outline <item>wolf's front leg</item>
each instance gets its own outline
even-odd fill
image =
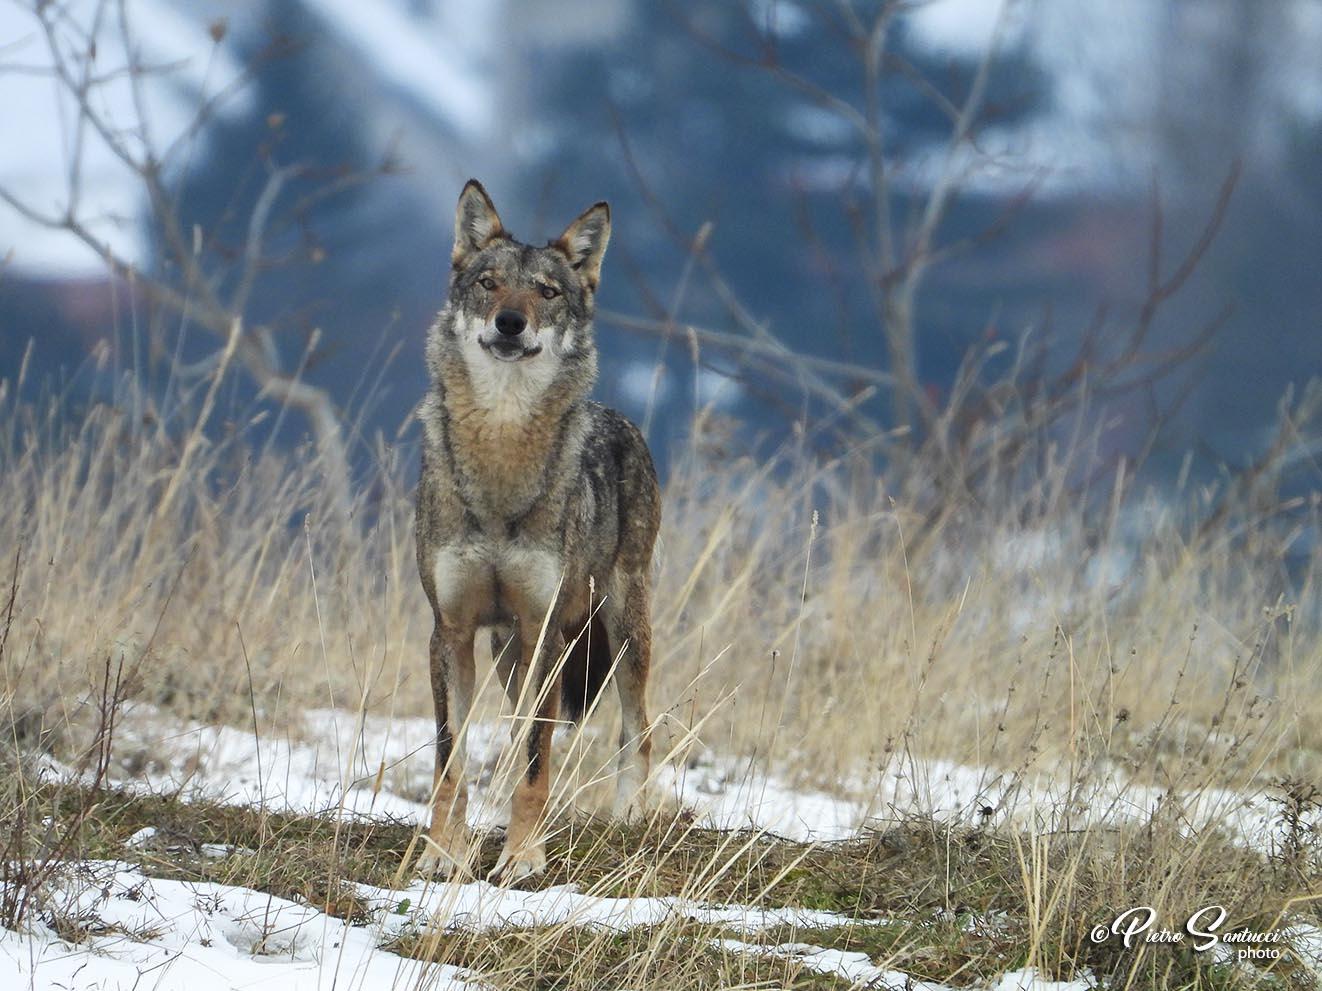
[[[436,720],[436,744],[431,806],[431,822],[418,865],[419,872],[425,875],[462,876],[469,873],[474,850],[473,839],[466,822],[467,790],[464,775],[465,739],[473,692],[474,672],[473,643],[474,631],[457,628],[438,615],[430,642],[430,668]]]
[[[490,878],[493,883],[510,883],[542,872],[546,865],[544,832],[551,773],[552,737],[559,711],[560,691],[560,666],[564,643],[557,626],[550,624],[539,657],[531,657],[537,644],[528,645],[528,637],[523,637],[527,684],[523,692],[525,703],[515,717],[525,721],[526,732],[522,734],[522,755],[516,753],[514,767],[521,772],[514,788],[509,825],[504,846]]]

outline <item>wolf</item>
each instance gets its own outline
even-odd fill
[[[522,243],[509,235],[482,184],[470,179],[458,199],[447,303],[428,332],[425,357],[431,384],[418,410],[424,438],[416,508],[416,548],[420,579],[435,620],[429,647],[436,725],[431,820],[419,866],[425,874],[467,875],[473,846],[466,822],[463,737],[474,692],[474,641],[481,628],[490,628],[497,671],[525,732],[504,846],[490,878],[497,882],[516,881],[545,869],[543,825],[548,795],[553,728],[562,719],[579,720],[592,706],[608,679],[613,679],[622,707],[616,811],[629,814],[649,773],[650,743],[645,697],[651,656],[650,583],[652,554],[660,522],[659,484],[645,438],[624,416],[587,398],[598,373],[593,308],[611,228],[610,206],[596,202],[544,247]]]

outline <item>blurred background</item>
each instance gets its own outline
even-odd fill
[[[643,424],[663,463],[699,409],[720,413],[752,436],[778,433],[844,403],[891,429],[923,429],[889,393],[896,376],[912,376],[916,406],[942,409],[974,347],[993,365],[1030,351],[1046,377],[1116,363],[1129,378],[1104,398],[1104,455],[1137,458],[1154,481],[1248,465],[1271,439],[1280,397],[1322,369],[1322,2],[1312,0],[932,0],[928,2],[533,0],[83,0],[0,3],[0,378],[58,384],[73,397],[97,399],[97,367],[135,376],[148,412],[216,366],[230,314],[261,331],[225,385],[226,411],[256,408],[276,395],[299,407],[271,423],[284,441],[300,441],[329,410],[359,440],[409,437],[409,412],[424,389],[423,333],[444,299],[455,198],[468,176],[481,178],[513,232],[526,240],[550,238],[595,199],[611,201],[615,226],[600,298],[601,397]],[[895,320],[912,327],[912,355],[887,340]],[[321,390],[325,405],[288,393],[291,382]]]

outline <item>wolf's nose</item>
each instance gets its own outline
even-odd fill
[[[521,313],[511,310],[502,310],[495,317],[495,327],[500,334],[510,336],[516,336],[523,332],[527,325],[526,317]]]

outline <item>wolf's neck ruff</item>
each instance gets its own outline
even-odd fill
[[[536,388],[516,376],[533,377],[519,364],[506,366],[483,354],[474,361],[458,348],[445,348],[436,367],[439,406],[444,412],[445,440],[468,502],[496,510],[507,522],[522,516],[545,490],[547,477],[565,454],[571,434],[577,434],[575,408],[581,405],[588,389]],[[549,361],[544,367],[556,371]]]

